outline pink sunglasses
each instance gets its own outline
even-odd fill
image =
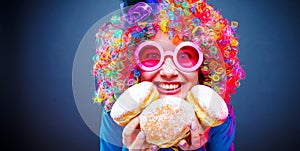
[[[174,51],[165,51],[160,44],[154,41],[147,41],[142,43],[136,48],[135,55],[138,65],[142,70],[147,71],[152,71],[156,70],[161,67],[164,61],[166,56],[171,56],[176,67],[180,70],[186,72],[190,72],[194,71],[198,69],[202,63],[203,59],[203,54],[200,50],[199,46],[191,42],[186,41],[181,43],[177,45]]]

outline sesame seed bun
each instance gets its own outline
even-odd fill
[[[140,83],[135,85],[129,88],[121,94],[119,98],[118,98],[113,106],[110,114],[112,118],[118,125],[123,126],[130,122],[132,118],[136,117],[142,110],[154,100],[158,99],[159,97],[159,93],[151,82],[142,82]]]
[[[205,124],[206,126],[213,127],[217,126],[221,124],[227,119],[228,115],[228,110],[227,105],[221,96],[217,94],[214,90],[209,87],[202,85],[196,85],[189,91],[187,97],[187,101],[194,105],[194,106],[197,116],[200,120],[201,124]]]
[[[190,134],[190,125],[191,121],[196,119],[195,110],[194,112],[193,106],[186,101],[180,98],[167,96],[168,97],[161,98],[157,100],[152,103],[146,108],[144,110],[139,116],[140,120],[140,124],[141,130],[145,132],[146,136],[146,141],[152,144],[156,145],[160,148],[167,148],[175,145],[182,139],[186,137]]]

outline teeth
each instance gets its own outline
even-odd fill
[[[179,84],[159,84],[159,87],[163,89],[168,90],[175,89],[179,87]]]

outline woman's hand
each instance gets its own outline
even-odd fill
[[[139,119],[140,118],[136,117],[127,124],[124,129],[122,135],[123,138],[122,139],[124,145],[131,151],[149,150],[155,151],[158,150],[157,146],[152,145],[147,142],[146,141],[144,132],[140,131],[139,126]]]
[[[208,140],[208,134],[210,130],[210,127],[205,127],[200,125],[197,119],[191,123],[191,133],[190,137],[187,138],[182,140],[178,143],[178,146],[183,150],[195,150],[201,148]]]

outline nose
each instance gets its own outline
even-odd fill
[[[177,69],[173,63],[171,59],[172,58],[166,58],[166,59],[163,64],[161,68],[160,67],[160,72],[159,72],[161,77],[168,79],[170,79],[178,76],[178,72]]]

